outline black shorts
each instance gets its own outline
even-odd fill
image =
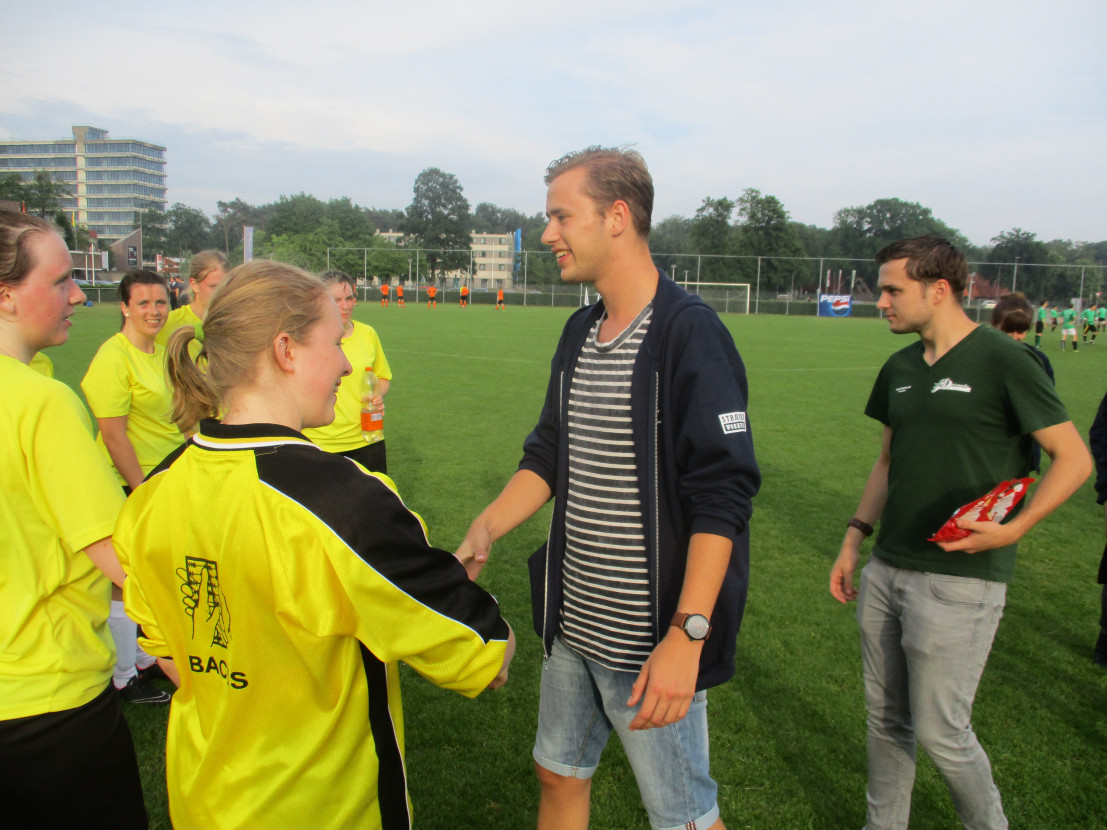
[[[1037,320],[1035,329],[1036,333],[1041,334],[1044,330],[1044,325],[1045,325],[1043,320]]]
[[[387,475],[385,440],[381,440],[355,449],[338,453],[344,456],[353,459],[372,472],[379,472]]]
[[[132,737],[123,714],[121,698],[111,684],[91,702],[70,710],[0,721],[0,824],[13,827],[72,828],[146,828],[148,824]]]

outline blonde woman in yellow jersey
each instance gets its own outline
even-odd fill
[[[380,398],[376,402],[383,409],[383,399],[390,389],[392,374],[377,332],[372,327],[352,319],[352,314],[357,302],[355,281],[342,271],[328,271],[320,276],[338,307],[343,324],[342,349],[354,370],[343,379],[337,394],[334,422],[322,427],[306,429],[304,433],[309,439],[329,452],[338,453],[356,460],[369,470],[387,474],[386,441],[382,439],[371,444],[365,440],[361,425],[361,380],[365,367],[371,367],[380,381]]]
[[[214,292],[225,279],[229,265],[226,255],[217,250],[205,250],[193,256],[189,268],[189,287],[191,295],[191,302],[171,311],[164,326],[157,335],[156,341],[164,346],[173,332],[183,327],[194,327],[201,324],[206,314]]]
[[[71,316],[86,298],[72,278],[72,262],[64,242],[51,225],[34,216],[0,210],[0,388],[0,546],[0,656],[0,824],[15,827],[146,827],[146,818],[131,736],[111,681],[114,651],[107,624],[111,583],[122,584],[124,577],[112,545],[111,532],[124,496],[94,440],[86,410],[69,388],[29,366],[39,350],[66,342]]]
[[[109,338],[96,353],[81,385],[99,428],[97,442],[104,450],[127,494],[139,486],[148,472],[186,440],[171,420],[172,394],[165,373],[165,349],[154,340],[163,327],[170,310],[168,288],[164,279],[152,271],[137,270],[126,273],[119,286],[122,321],[121,331]],[[150,682],[151,677],[161,676],[154,659],[137,647],[137,625],[126,616],[120,590],[113,587],[110,623],[117,654],[113,683],[127,702],[147,704],[168,704],[170,695]]]
[[[174,390],[174,418],[187,429],[199,420],[198,432],[131,495],[119,518],[115,536],[128,577],[124,592],[128,613],[140,623],[145,650],[175,660],[182,682],[171,704],[166,753],[170,818],[178,830],[244,827],[410,829],[397,662],[404,661],[429,681],[471,697],[505,682],[515,640],[494,599],[470,580],[456,557],[430,546],[421,520],[404,506],[388,479],[323,450],[303,437],[303,428],[322,426],[334,417],[336,391],[351,368],[341,348],[343,328],[338,308],[321,280],[292,267],[257,259],[231,271],[204,320],[203,374],[188,350],[195,333],[185,329],[170,339],[168,363]]]

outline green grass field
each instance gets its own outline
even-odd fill
[[[864,822],[865,726],[859,643],[852,611],[829,598],[828,573],[877,451],[881,427],[861,414],[876,372],[888,354],[909,343],[877,320],[728,315],[724,318],[748,367],[752,426],[764,481],[752,525],[751,593],[738,648],[737,677],[709,693],[713,767],[728,828],[860,828]],[[1010,821],[1017,828],[1107,828],[1107,673],[1089,660],[1099,614],[1096,569],[1104,541],[1104,520],[1090,483],[1023,540],[1004,618],[976,700],[974,725],[989,754]],[[545,393],[549,362],[568,309],[439,306],[435,312],[413,302],[404,310],[363,304],[355,314],[378,329],[394,372],[386,422],[390,470],[407,504],[425,517],[434,544],[453,551],[471,521],[512,475]],[[525,559],[545,539],[549,507],[497,544],[480,582],[498,597],[520,640],[508,687],[471,701],[435,688],[408,670],[404,677],[407,757],[417,828],[440,830],[533,827],[538,801],[531,760],[541,662],[541,644],[531,629]],[[1081,434],[1086,435],[1107,381],[1107,344],[1060,353],[1057,333],[1044,343],[1056,370],[1058,390]],[[594,780],[593,826],[599,830],[648,827],[628,764],[614,739]],[[163,754],[165,712],[130,706],[128,710],[142,766],[153,827],[167,827]],[[67,346],[52,351],[58,377],[76,387],[97,345],[117,328],[117,311],[104,306],[79,311]],[[959,827],[944,784],[927,758],[920,758],[911,828]]]

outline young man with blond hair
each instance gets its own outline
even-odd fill
[[[589,825],[591,779],[611,730],[617,733],[632,764],[652,828],[721,829],[716,786],[708,770],[706,690],[730,679],[748,582],[750,503],[761,483],[748,424],[746,373],[731,336],[714,311],[657,270],[648,247],[654,184],[639,153],[622,149],[590,148],[555,161],[546,172],[548,224],[542,239],[553,251],[564,282],[592,285],[601,301],[575,313],[567,322],[554,358],[546,399],[537,425],[526,441],[519,469],[498,498],[475,519],[457,555],[475,576],[494,542],[555,498],[549,541],[530,560],[536,632],[543,638],[545,656],[534,758],[541,789],[539,830],[578,830]]]

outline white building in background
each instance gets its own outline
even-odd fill
[[[444,279],[455,288],[466,282],[474,289],[495,290],[499,288],[511,289],[513,280],[515,234],[511,233],[500,234],[484,233],[475,231],[470,233],[471,271],[465,269],[447,272]],[[379,232],[379,236],[401,247],[405,247],[406,237],[403,233],[391,231]],[[421,280],[425,280],[425,275],[420,274]]]
[[[100,239],[114,241],[131,233],[137,212],[149,209],[166,210],[166,147],[132,139],[112,139],[108,131],[88,126],[73,126],[71,139],[11,141],[0,141],[0,177],[16,172],[25,180],[32,179],[37,171],[44,170],[66,185],[72,194],[60,202],[78,224],[84,225]]]

